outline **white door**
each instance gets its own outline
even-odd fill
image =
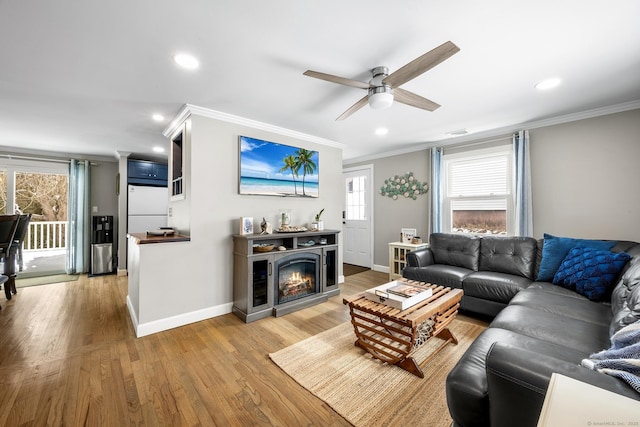
[[[372,268],[373,262],[373,200],[372,196],[373,192],[373,165],[366,165],[342,170],[345,186],[345,210],[343,214],[343,262],[349,264]]]

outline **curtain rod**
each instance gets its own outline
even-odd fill
[[[0,153],[0,157],[6,158],[10,160],[26,160],[39,161],[57,163],[64,163],[69,164],[71,160],[55,159],[51,158],[37,157],[18,155]],[[99,164],[96,162],[90,161],[90,165],[96,166]]]
[[[463,148],[486,144],[503,141],[510,141],[513,137],[510,135],[499,138],[488,140],[457,144],[445,145],[441,147],[445,150],[448,148],[451,149]]]

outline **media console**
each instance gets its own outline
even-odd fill
[[[338,230],[325,230],[288,233],[234,235],[234,296],[233,312],[246,323],[270,316],[280,316],[313,305],[327,301],[330,296],[339,295],[338,278]]]

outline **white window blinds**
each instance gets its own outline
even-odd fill
[[[453,160],[449,165],[448,187],[449,197],[467,197],[497,195],[503,195],[507,194],[507,183],[508,159],[505,154],[493,156],[470,159]]]

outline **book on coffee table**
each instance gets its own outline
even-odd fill
[[[431,290],[420,287],[402,283],[399,283],[386,289],[386,292],[394,294],[400,296],[404,297],[409,298],[424,292],[430,291]]]
[[[413,285],[397,280],[366,290],[365,297],[370,300],[388,305],[399,309],[404,310],[432,296],[432,289]]]

